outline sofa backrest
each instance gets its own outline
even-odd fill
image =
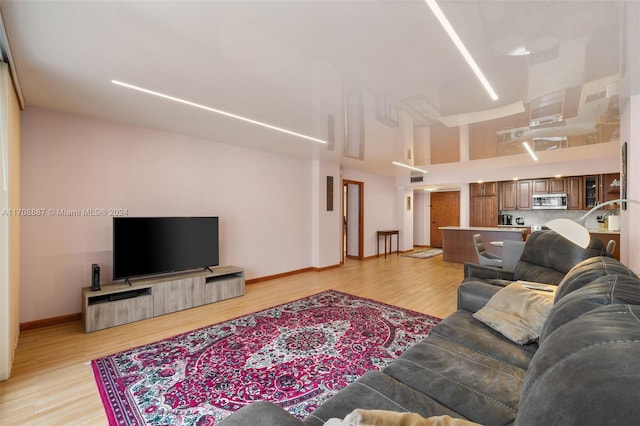
[[[613,425],[636,424],[640,416],[640,405],[637,400],[640,382],[640,306],[624,305],[610,305],[600,307],[584,314],[556,330],[540,346],[533,358],[525,377],[521,393],[518,412],[515,421],[515,426],[542,425]]]
[[[558,287],[555,298],[555,302],[544,324],[540,337],[540,342],[546,340],[554,331],[584,314],[603,305],[620,304],[640,305],[640,279],[628,268],[613,258],[598,257],[583,261],[570,271]]]
[[[553,284],[558,284],[573,267],[585,259],[596,256],[607,256],[605,243],[599,239],[592,238],[589,246],[585,249],[578,246],[553,231],[539,231],[531,234],[527,240],[520,259],[517,264],[514,273],[514,279]]]

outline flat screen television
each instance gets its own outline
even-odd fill
[[[135,277],[176,272],[210,267],[219,265],[219,225],[218,217],[113,217],[113,280],[120,280]]]

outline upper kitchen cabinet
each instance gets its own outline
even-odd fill
[[[536,179],[532,181],[533,190],[533,194],[542,194],[567,193],[567,178],[548,178],[546,179]]]
[[[568,198],[567,203],[567,208],[571,210],[581,210],[583,207],[583,176],[575,176],[567,178],[567,194]]]
[[[472,197],[479,196],[494,196],[498,195],[498,182],[483,182],[481,183],[472,183],[470,186],[470,194]]]
[[[532,181],[528,180],[520,180],[518,181],[505,181],[500,183],[500,210],[527,210],[531,209],[532,187]]]
[[[603,202],[614,200],[620,198],[620,174],[618,173],[584,176],[584,180],[583,184],[584,188],[584,209],[590,209]],[[613,206],[605,206],[604,209],[616,209],[620,207],[615,205]]]

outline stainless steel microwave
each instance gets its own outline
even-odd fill
[[[533,194],[532,209],[567,209],[567,194]]]

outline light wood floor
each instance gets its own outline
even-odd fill
[[[344,266],[320,272],[309,272],[247,285],[246,296],[92,333],[85,335],[81,321],[22,332],[20,337],[10,379],[0,383],[0,425],[105,425],[107,421],[89,363],[93,359],[211,324],[247,314],[330,289],[334,289],[443,318],[456,310],[456,290],[463,277],[463,265],[442,262],[442,255],[427,260],[394,256],[382,257],[361,261],[347,260]]]

